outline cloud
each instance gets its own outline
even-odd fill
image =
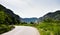
[[[40,17],[44,15],[49,12],[52,12],[56,10],[60,9],[60,1],[59,3],[60,0],[0,0],[0,4],[1,4],[10,9],[14,11],[14,13],[15,13],[22,17]]]

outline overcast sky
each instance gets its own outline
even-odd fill
[[[16,14],[23,18],[27,18],[26,17],[28,18],[33,17],[37,17],[37,18],[42,16],[49,12],[53,12],[57,10],[60,10],[60,0],[0,0],[0,4],[1,4],[8,8],[9,9],[10,9]]]

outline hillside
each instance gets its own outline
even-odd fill
[[[58,11],[48,13],[42,17],[41,17],[37,20],[40,22],[46,19],[50,18],[51,19],[60,20],[60,10],[56,10]]]
[[[20,24],[20,17],[18,15],[14,14],[12,10],[8,9],[2,5],[0,3],[0,35],[3,33],[7,32],[13,29],[15,27],[12,25],[19,24]]]
[[[21,22],[20,21],[20,17],[18,15],[14,14],[12,10],[8,9],[2,5],[0,3],[0,24],[3,23],[14,24]]]
[[[29,23],[31,22],[34,22],[38,20],[38,18],[22,18],[22,20],[20,21]]]

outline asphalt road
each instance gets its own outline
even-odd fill
[[[2,34],[3,35],[40,35],[37,29],[33,27],[27,26],[15,26],[15,29],[12,30],[6,33]]]

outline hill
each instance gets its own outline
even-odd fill
[[[60,20],[60,10],[56,10],[58,11],[48,13],[42,17],[41,16],[38,20],[38,22],[40,22],[44,20],[49,18],[52,19],[56,20]]]
[[[0,24],[5,24],[3,23],[8,24],[15,24],[20,22],[20,17],[18,15],[14,14],[12,10],[8,9],[2,5],[0,3]]]
[[[39,19],[37,18],[22,18],[22,22],[28,22],[26,23],[35,22]]]

